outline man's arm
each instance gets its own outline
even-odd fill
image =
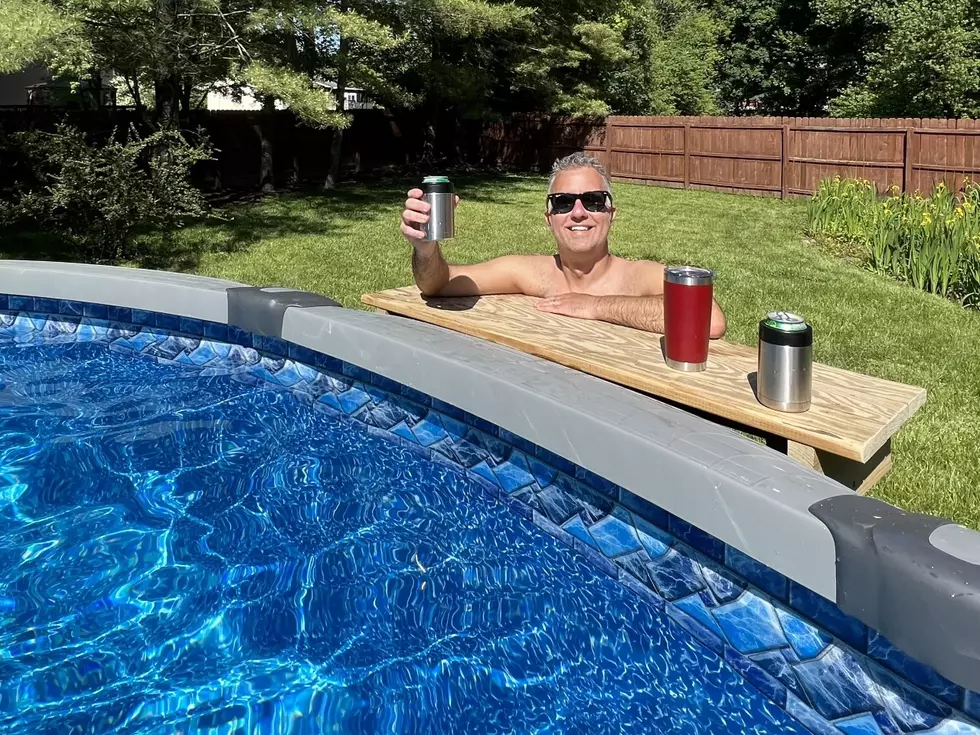
[[[412,264],[414,278],[422,294],[428,296],[458,296],[517,293],[521,292],[521,275],[524,257],[518,256],[503,256],[472,265],[449,265],[443,256],[437,242],[421,242],[414,245]]]
[[[663,303],[663,294],[640,296],[596,296],[578,293],[569,293],[541,300],[537,305],[540,310],[579,318],[605,321],[659,334],[664,334]],[[726,318],[717,303],[713,301],[709,331],[709,338],[714,339],[722,337],[727,330]]]
[[[663,294],[651,296],[595,296],[596,319],[657,333],[664,334],[663,301]],[[716,340],[725,334],[727,326],[725,317],[717,303],[713,301],[712,305],[709,332],[709,337]]]
[[[521,293],[528,278],[529,261],[527,256],[503,256],[472,265],[451,265],[445,260],[438,242],[424,240],[421,226],[428,221],[430,205],[422,199],[422,191],[418,188],[409,191],[402,216],[400,230],[413,246],[412,263],[413,276],[422,294],[428,296],[462,296],[492,294]]]

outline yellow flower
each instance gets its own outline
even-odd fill
[[[964,216],[964,207],[962,206],[957,206],[955,210],[954,209],[954,214],[956,218],[963,218]]]

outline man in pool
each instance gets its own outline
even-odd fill
[[[558,246],[556,255],[506,255],[471,265],[451,265],[445,260],[437,242],[425,241],[420,226],[427,221],[429,207],[418,188],[410,190],[401,217],[400,231],[413,245],[412,267],[417,286],[426,296],[459,296],[501,294],[523,294],[540,298],[536,305],[539,310],[578,318],[604,321],[663,334],[663,263],[646,260],[630,261],[609,253],[608,233],[616,214],[608,177],[597,160],[583,153],[574,153],[555,162],[546,199],[545,220]],[[716,302],[712,304],[710,338],[722,337],[726,330],[726,318]]]

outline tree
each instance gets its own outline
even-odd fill
[[[609,104],[618,114],[657,115],[692,115],[713,114],[717,113],[715,65],[719,56],[717,41],[721,26],[712,14],[692,0],[636,0],[625,5],[621,24],[627,58],[613,69],[609,76]]]
[[[852,3],[848,0],[823,0],[822,10],[828,18],[839,21],[857,17],[880,29],[875,41],[867,46],[868,72],[845,89],[831,104],[831,113],[840,116],[952,117],[980,117],[980,0],[949,2],[942,0],[904,0],[893,2]]]
[[[329,95],[313,85],[310,78],[286,64],[279,47],[269,43],[263,26],[255,18],[273,8],[284,8],[278,0],[183,0],[5,0],[0,16],[0,70],[11,71],[34,64],[45,64],[57,73],[85,79],[108,71],[118,76],[147,120],[162,129],[178,127],[191,108],[193,93],[224,81],[249,85],[259,93],[282,99],[307,123],[319,125],[344,125],[346,120],[335,112]],[[152,89],[153,100],[144,99],[142,89]]]
[[[575,116],[591,116],[609,114],[612,110],[607,82],[608,76],[616,66],[627,61],[629,54],[624,46],[621,0],[605,3],[586,2],[582,0],[538,0],[528,3],[534,10],[534,16],[525,24],[511,57],[514,62],[508,81],[517,107],[523,110],[558,112]]]
[[[815,0],[710,0],[713,11],[724,29],[719,40],[721,52],[718,64],[719,97],[722,107],[730,113],[740,113],[753,108],[763,114],[817,116],[824,114],[829,101],[862,74],[866,66],[865,50],[875,30],[868,17],[857,15],[830,17],[821,14]]]
[[[253,40],[269,63],[292,69],[317,82],[335,82],[332,105],[337,119],[329,123],[334,130],[331,152],[331,167],[324,187],[330,188],[336,184],[340,160],[343,131],[347,124],[345,90],[352,84],[363,88],[375,99],[405,104],[411,97],[385,75],[385,55],[407,42],[407,33],[394,28],[398,20],[389,3],[373,0],[335,0],[325,3],[314,0],[282,0],[277,7],[268,7],[252,12],[248,28],[262,40],[260,44]]]

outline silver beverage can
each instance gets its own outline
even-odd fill
[[[764,405],[775,410],[787,412],[804,412],[810,408],[812,391],[812,328],[800,315],[781,311],[769,313],[759,324],[758,368],[757,377],[757,399]]]
[[[424,178],[421,188],[423,192],[423,199],[430,204],[429,221],[423,227],[424,239],[428,241],[440,241],[453,238],[455,233],[454,213],[455,194],[453,186],[447,176],[429,176]]]

